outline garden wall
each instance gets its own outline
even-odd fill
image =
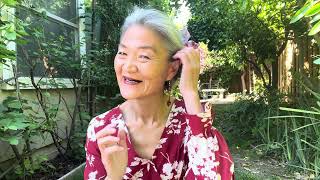
[[[39,154],[44,155],[48,155],[49,158],[54,158],[57,154],[57,150],[53,144],[53,141],[50,135],[47,133],[42,137],[34,137],[30,140],[32,141],[31,145],[31,149],[34,151],[35,155]],[[65,138],[66,136],[66,132],[70,130],[71,120],[66,107],[61,101],[57,116],[58,124],[59,129],[58,133],[60,137]],[[10,147],[9,143],[4,142],[0,140],[0,168],[4,168],[8,163],[11,164],[10,159],[14,159],[14,154],[11,147]],[[66,89],[62,91],[62,95],[65,99],[68,104],[69,109],[72,114],[75,102],[75,97],[73,89]],[[37,101],[34,90],[21,90],[22,99],[23,98]],[[15,96],[15,91],[0,90],[0,104],[9,96]],[[54,90],[46,90],[51,94],[50,99],[50,103],[58,103],[57,93],[54,92]],[[36,116],[44,116],[42,111],[38,104],[33,105],[33,109],[39,112]],[[24,144],[19,142],[18,148],[21,152]]]

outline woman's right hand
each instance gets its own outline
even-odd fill
[[[101,160],[104,166],[107,173],[107,178],[105,179],[111,180],[115,180],[122,179],[122,178],[125,173],[126,168],[128,163],[128,152],[126,140],[126,134],[124,130],[119,129],[117,137],[112,135],[116,132],[116,129],[114,125],[110,124],[101,130],[96,134],[97,142],[99,149],[101,153]]]

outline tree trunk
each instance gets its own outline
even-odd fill
[[[241,78],[242,90],[243,95],[245,95],[247,91],[246,86],[245,79],[246,71],[245,71],[241,74]]]
[[[276,61],[272,62],[272,88],[274,89],[278,89],[278,61],[276,58]]]

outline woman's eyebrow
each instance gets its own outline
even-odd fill
[[[157,51],[153,46],[149,46],[147,45],[145,46],[141,46],[137,48],[140,49],[149,49],[153,51],[155,53],[157,53]]]
[[[153,46],[145,45],[143,46],[139,46],[138,49],[149,49],[156,53],[157,53],[157,51]],[[118,45],[124,48],[126,48],[128,47],[121,43]]]

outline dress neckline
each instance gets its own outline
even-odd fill
[[[140,159],[153,162],[157,157],[161,148],[158,147],[161,145],[162,145],[161,140],[162,139],[165,137],[167,130],[167,129],[171,122],[173,116],[172,111],[173,113],[173,109],[177,100],[178,99],[174,99],[171,105],[168,115],[165,125],[165,126],[158,141],[158,143],[151,157],[151,159],[144,158],[139,155],[136,151],[132,143],[128,128],[125,122],[122,110],[121,111],[120,106],[119,104],[117,108],[121,116],[121,121],[123,121],[123,125],[127,134],[127,145],[134,155],[134,157],[140,158]]]

